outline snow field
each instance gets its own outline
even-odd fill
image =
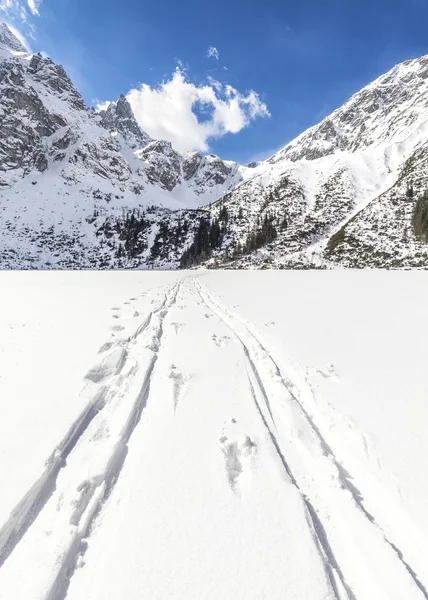
[[[427,538],[418,516],[418,489],[402,486],[402,495],[391,492],[388,468],[394,455],[386,450],[395,443],[399,422],[389,440],[374,408],[363,399],[357,409],[366,419],[364,429],[354,423],[350,405],[337,402],[337,390],[349,392],[349,374],[361,366],[349,361],[355,324],[348,319],[351,340],[342,344],[343,361],[338,366],[326,362],[335,355],[327,339],[321,337],[312,320],[324,311],[333,340],[344,329],[337,306],[352,299],[352,310],[370,321],[373,309],[354,293],[362,284],[380,301],[383,287],[370,286],[371,274],[333,273],[324,278],[324,291],[314,296],[321,274],[261,273],[132,273],[13,274],[1,275],[9,286],[4,298],[3,321],[7,323],[24,282],[39,293],[39,309],[26,318],[29,325],[38,317],[44,325],[70,313],[70,298],[78,289],[83,298],[65,328],[88,340],[89,349],[78,361],[82,375],[67,371],[65,357],[72,361],[78,342],[65,343],[58,331],[37,367],[40,371],[55,370],[61,380],[68,377],[73,394],[80,382],[80,395],[56,398],[59,408],[50,415],[48,439],[9,491],[0,534],[0,598],[9,600],[116,599],[140,598],[233,599],[394,600],[427,598]],[[31,427],[21,413],[24,407],[42,413],[52,409],[54,393],[36,384],[30,403],[19,388],[20,410],[8,408],[9,436],[1,445],[0,462],[19,468],[42,430],[34,411]],[[40,308],[55,285],[59,289],[57,313]],[[375,459],[366,423],[378,433],[383,456]],[[26,368],[29,354],[24,333],[19,339],[23,353],[18,361],[20,369]],[[325,301],[336,293],[336,321],[330,321]],[[27,438],[15,440],[12,455],[7,443],[23,425]],[[0,391],[11,389],[13,373],[0,380]],[[385,286],[401,290],[403,273]],[[425,285],[414,273],[409,285],[420,290]],[[410,470],[412,454],[402,453]],[[416,426],[411,433],[424,446]],[[325,361],[309,368],[315,356]],[[306,306],[316,314],[307,320]],[[398,414],[399,399],[391,399]],[[374,385],[369,377],[362,385]]]

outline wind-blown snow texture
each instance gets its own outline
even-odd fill
[[[186,272],[141,274],[137,273],[3,273],[0,351],[4,367],[0,387],[4,413],[0,424],[0,475],[5,483],[0,498],[0,599],[5,600],[126,600],[130,598],[256,600],[426,600],[428,596],[428,547],[426,437],[426,344],[415,342],[414,327],[424,325],[426,284],[421,273],[316,273]],[[406,322],[393,318],[418,297]],[[266,297],[270,298],[269,317],[266,311]]]
[[[0,155],[1,263],[2,268],[177,267],[185,250],[189,248],[202,219],[213,221],[225,205],[230,215],[219,244],[197,258],[209,266],[265,268],[333,267],[337,265],[357,267],[426,267],[428,244],[415,237],[411,222],[415,203],[427,187],[428,99],[428,56],[402,63],[363,89],[318,125],[308,130],[265,162],[245,167],[197,152],[180,155],[169,142],[151,139],[139,126],[124,95],[100,114],[88,109],[62,67],[39,55],[29,55],[5,24],[0,26]],[[238,252],[267,215],[278,234],[274,240],[265,240],[257,250],[247,247],[244,252]]]

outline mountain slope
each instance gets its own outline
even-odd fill
[[[98,114],[88,108],[62,67],[40,54],[29,55],[9,29],[3,24],[0,33],[0,206],[4,228],[2,232],[2,267],[110,267],[118,265],[133,266],[158,257],[151,255],[151,246],[159,233],[159,224],[164,222],[166,211],[171,213],[171,222],[190,227],[194,219],[192,210],[216,200],[242,180],[245,168],[231,162],[225,162],[213,155],[205,157],[197,153],[182,155],[174,151],[169,142],[153,140],[138,126],[128,101],[122,96],[103,113]],[[129,220],[140,218],[139,232],[123,230],[121,223]],[[178,260],[187,242],[186,234],[175,243]],[[133,247],[138,245],[138,260]],[[125,242],[133,248],[129,253]]]
[[[181,156],[167,141],[151,139],[139,126],[124,95],[99,113],[89,109],[61,66],[38,54],[30,55],[4,24],[0,30],[0,209],[2,218],[1,261],[2,268],[177,267],[203,263],[210,267],[293,268],[348,266],[357,267],[422,267],[427,264],[428,252],[424,236],[415,237],[412,221],[416,203],[428,186],[428,56],[404,62],[363,89],[323,121],[302,134],[262,164],[245,167],[194,151]]]
[[[297,138],[257,168],[252,178],[244,182],[224,199],[227,208],[238,224],[230,233],[227,263],[238,245],[245,245],[248,235],[267,214],[271,217],[279,235],[269,246],[248,255],[235,257],[233,266],[333,266],[338,263],[348,266],[423,266],[428,256],[425,245],[414,237],[411,221],[415,201],[428,186],[428,172],[424,158],[428,142],[428,56],[399,65],[352,97],[344,106]],[[340,237],[340,244],[328,244],[329,238],[343,227],[350,236]],[[406,194],[409,188],[414,189],[414,200],[410,202]],[[238,211],[245,225],[239,227]]]

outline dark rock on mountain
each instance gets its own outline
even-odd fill
[[[428,56],[400,64],[359,92],[319,124],[306,131],[266,161],[243,166],[198,152],[178,153],[168,141],[151,139],[139,124],[125,95],[99,113],[89,108],[61,66],[39,54],[30,54],[4,23],[0,27],[0,263],[1,268],[89,268],[178,267],[204,263],[207,267],[254,268],[413,267],[428,267],[428,223],[425,232],[423,200],[428,186]]]
[[[112,102],[105,111],[100,112],[102,126],[113,133],[119,132],[127,141],[129,146],[134,149],[143,147],[150,143],[151,139],[141,128],[138,124],[128,101],[123,94],[116,103]]]

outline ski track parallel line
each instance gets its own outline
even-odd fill
[[[399,547],[390,540],[382,527],[364,505],[362,497],[357,487],[352,484],[352,476],[346,472],[318,427],[303,405],[294,391],[295,387],[289,379],[284,377],[278,364],[275,360],[272,355],[258,338],[239,318],[224,311],[229,318],[235,318],[246,330],[251,336],[262,351],[266,353],[274,366],[277,374],[285,387],[304,415],[311,428],[318,438],[326,456],[331,458],[339,474],[339,478],[342,484],[351,494],[358,508],[364,515],[380,532],[386,543],[393,551],[423,595],[426,600],[428,600],[428,590],[420,580],[417,574],[405,559],[403,554]],[[249,357],[248,351],[244,344],[245,354]],[[218,305],[217,305],[222,312],[224,310]]]
[[[258,381],[253,363],[247,362],[247,373],[250,390],[258,412],[272,442],[278,456],[288,476],[291,483],[297,490],[305,508],[305,516],[314,542],[321,559],[327,579],[337,600],[342,600],[342,596],[339,592],[334,574],[338,577],[348,596],[348,600],[357,600],[354,594],[347,583],[339,566],[336,560],[332,549],[328,541],[327,535],[318,515],[307,497],[301,489],[281,449],[279,442],[269,426],[258,401],[256,392],[251,378],[251,374]],[[262,395],[263,395],[263,389],[259,388]]]
[[[132,435],[140,420],[148,401],[153,373],[157,361],[163,334],[163,322],[169,310],[175,303],[181,287],[180,281],[173,289],[170,295],[167,294],[160,308],[154,312],[160,314],[160,320],[156,336],[158,344],[157,348],[154,352],[145,375],[142,386],[125,426],[122,435],[109,460],[103,476],[97,488],[93,490],[91,499],[88,504],[94,499],[83,524],[79,527],[63,558],[60,569],[44,600],[65,600],[71,580],[79,561],[84,555],[88,546],[87,539],[90,535],[94,524],[115,486],[125,462],[128,451],[128,445]]]
[[[104,386],[82,412],[72,426],[63,440],[51,454],[46,462],[47,468],[15,507],[10,516],[0,531],[0,568],[13,551],[43,508],[55,490],[57,477],[62,468],[66,467],[66,460],[87,428],[94,418],[104,408],[104,399],[108,390]]]
[[[318,516],[307,498],[300,488],[294,475],[284,456],[277,439],[269,425],[257,399],[256,393],[250,375],[250,371],[257,383],[262,396],[273,422],[269,403],[265,389],[262,383],[261,377],[251,358],[247,347],[239,335],[224,319],[221,308],[214,301],[210,303],[211,298],[205,298],[202,290],[196,286],[202,301],[213,311],[239,341],[243,348],[247,365],[247,375],[252,396],[259,414],[282,465],[291,483],[297,490],[305,508],[305,515],[313,540],[321,559],[326,577],[332,592],[337,600],[343,600],[343,596],[339,592],[334,574],[339,578],[343,587],[347,591],[348,600],[358,600],[346,582],[342,572],[339,567],[329,543],[324,529]],[[321,531],[325,535],[320,535]]]
[[[66,466],[68,457],[97,414],[104,409],[109,386],[102,386],[74,422],[63,439],[53,451],[46,462],[46,468],[14,508],[9,517],[0,530],[0,569],[24,536],[55,491],[57,478],[61,470]],[[150,323],[153,316],[164,309],[170,291],[168,288],[164,299],[158,308],[150,313],[131,339],[136,338]],[[116,375],[120,372],[126,361],[126,353],[117,368]],[[181,282],[171,287],[175,294],[176,299]]]
[[[254,340],[257,346],[268,356],[275,368],[276,373],[284,386],[301,411],[310,427],[318,439],[325,455],[331,458],[339,474],[339,479],[346,490],[350,492],[358,510],[360,510],[370,523],[378,529],[387,545],[391,548],[407,572],[426,600],[428,600],[428,591],[418,577],[416,573],[405,559],[400,549],[388,539],[387,535],[375,518],[365,507],[361,495],[356,487],[351,482],[351,475],[347,473],[340,463],[317,425],[304,407],[294,391],[295,387],[288,379],[284,377],[277,363],[272,355],[254,333],[239,318],[234,316],[227,310],[222,308],[200,282],[194,280],[194,284],[202,299],[218,316],[234,334],[243,346],[245,354],[248,360],[251,370],[254,374],[256,381],[262,380],[250,356],[249,350],[239,334],[225,321],[224,316],[230,319],[235,319],[248,333]],[[328,543],[326,532],[314,508],[305,495],[304,502],[311,515],[312,523],[315,516],[317,523],[317,528],[313,522],[315,531],[322,529],[322,538]],[[340,575],[340,569],[338,573],[342,583],[350,596],[350,600],[356,600],[354,595]],[[273,441],[275,437],[269,428],[265,419],[263,420]],[[328,548],[324,548],[328,556],[333,556],[329,543]],[[264,386],[259,386],[262,396],[266,397]],[[273,443],[278,450],[280,445]],[[252,391],[254,396],[254,389],[252,385]],[[207,299],[212,305],[207,304]],[[259,404],[257,408],[261,412]],[[321,545],[325,546],[320,539]],[[286,469],[288,474],[290,469]]]

